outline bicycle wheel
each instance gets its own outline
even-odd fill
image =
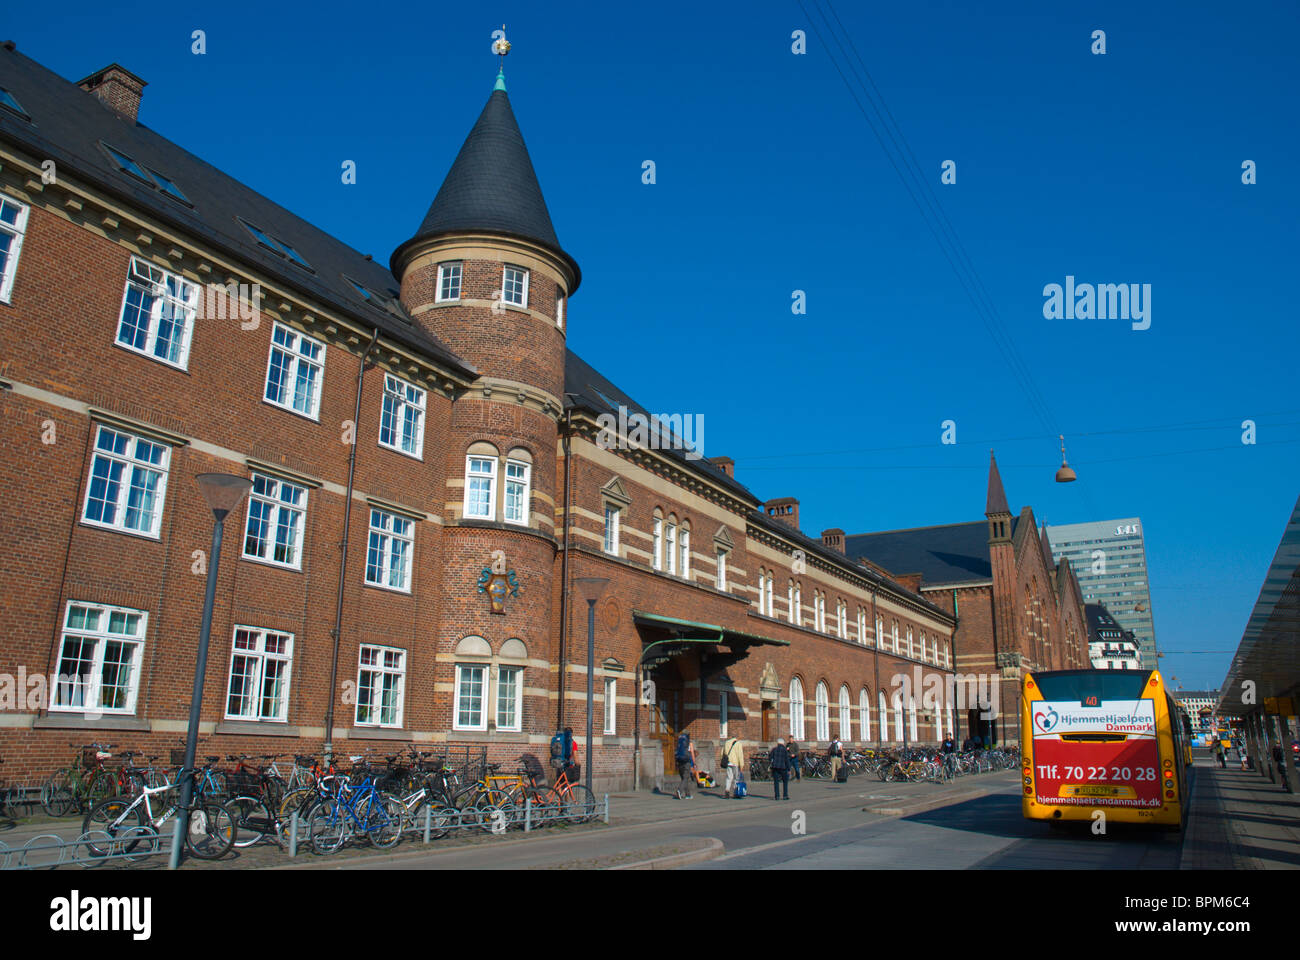
[[[76,806],[73,771],[67,769],[60,769],[53,774],[41,788],[41,806],[50,817],[63,817],[71,814]]]
[[[500,833],[516,825],[516,821],[522,817],[522,813],[508,794],[497,791],[481,793],[475,800],[474,806],[480,813],[477,825],[489,833]]]
[[[234,822],[234,831],[233,846],[239,848],[249,847],[264,839],[267,835],[276,836],[276,822],[264,800],[249,796],[240,796],[231,799],[224,806]]]
[[[88,806],[92,806],[102,800],[119,795],[119,791],[116,776],[105,771],[98,771],[85,787],[85,801]]]
[[[399,801],[391,796],[378,794],[372,796],[367,803],[363,821],[370,841],[376,848],[387,849],[395,845],[401,840],[405,809]]]
[[[456,821],[457,813],[454,808],[447,807],[437,799],[426,795],[407,814],[407,829],[422,837],[424,832],[427,817],[430,829],[429,834],[431,840],[445,838]]]
[[[309,822],[308,833],[313,849],[317,854],[326,855],[333,853],[339,849],[349,832],[347,824],[347,811],[340,802],[334,799],[324,799],[314,807]]]
[[[185,846],[195,858],[210,860],[220,859],[231,850],[235,836],[235,824],[231,813],[218,803],[208,801],[199,803],[191,813],[185,833]]]
[[[572,823],[582,823],[594,818],[595,814],[595,801],[594,794],[583,784],[573,784],[561,799],[562,807],[562,814]]]
[[[127,798],[110,797],[100,801],[87,812],[82,823],[83,836],[92,832],[114,838],[135,831],[143,832],[145,821],[143,804],[134,804]],[[90,856],[101,857],[113,854],[134,852],[141,840],[126,840],[114,843],[86,840],[86,847]]]

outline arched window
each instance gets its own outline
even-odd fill
[[[793,738],[800,741],[804,740],[804,698],[802,685],[799,677],[792,677],[790,683],[789,697],[790,703],[790,733]]]
[[[816,740],[821,741],[829,741],[830,737],[829,720],[829,701],[828,688],[824,681],[819,681],[815,693],[815,706]]]
[[[667,562],[667,572],[671,575],[675,575],[677,571],[677,519],[675,514],[670,514],[667,521],[665,547]]]
[[[494,520],[496,516],[496,487],[498,452],[494,446],[485,442],[478,442],[471,445],[467,454],[463,516],[471,519]]]
[[[889,718],[886,695],[882,689],[878,693],[879,730],[878,741],[886,739],[889,734]]]
[[[869,694],[865,687],[861,689],[859,699],[859,717],[860,739],[864,744],[870,740],[870,713]]]
[[[688,521],[683,520],[680,532],[680,575],[685,579],[690,580],[690,525]]]
[[[859,606],[857,616],[858,642],[865,646],[867,642],[867,622],[865,609]]]
[[[908,657],[916,657],[916,651],[914,645],[913,629],[909,624],[906,628],[906,648],[905,652]]]
[[[530,524],[532,454],[524,448],[513,448],[508,453],[504,468],[504,489],[503,518],[504,522],[526,526]]]
[[[795,586],[794,601],[794,621],[796,625],[802,625],[801,583],[796,582]]]
[[[842,639],[847,639],[847,607],[843,600],[837,600],[837,630],[838,636]]]
[[[661,510],[657,507],[653,511],[652,530],[652,566],[657,571],[663,571],[663,552],[664,522]]]
[[[914,696],[909,696],[908,705],[908,722],[910,742],[916,742],[918,739],[918,720],[917,715],[916,700]]]
[[[900,634],[899,623],[897,620],[893,620],[893,653],[899,653],[900,643]]]
[[[901,691],[897,691],[893,694],[891,705],[894,718],[894,740],[900,743],[904,740],[904,715]]]
[[[787,594],[787,615],[790,623],[795,623],[795,589],[794,582],[792,579],[788,581]]]
[[[840,737],[844,740],[852,740],[851,707],[851,699],[847,685],[842,685],[839,694],[839,717]]]
[[[920,658],[923,662],[928,659],[927,641],[926,634],[923,632],[920,633]]]
[[[773,573],[769,572],[766,585],[766,594],[767,616],[774,616],[774,577]]]
[[[878,646],[884,634],[883,618],[877,616],[875,622],[874,642]]]

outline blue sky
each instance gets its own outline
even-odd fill
[[[1220,684],[1299,490],[1300,400],[1295,390],[1297,213],[1296,4],[1118,3],[891,4],[810,1],[709,6],[502,3],[484,6],[196,4],[182,13],[158,5],[65,3],[56,18],[30,5],[7,13],[19,49],[73,81],[115,60],[146,79],[141,121],[380,261],[413,233],[493,85],[492,30],[504,22],[514,48],[506,62],[509,90],[562,243],[582,266],[585,280],[569,307],[569,345],[653,411],[704,415],[706,454],[735,457],[738,478],[762,497],[799,496],[806,533],[836,526],[854,533],[980,518],[989,447],[996,448],[1010,502],[1053,524],[1139,515],[1145,526],[1157,641],[1168,655],[1162,668],[1189,688]],[[857,50],[1048,409],[1038,416],[845,85],[851,67],[835,40]],[[1138,332],[1123,320],[1044,320],[1043,288],[1070,275],[1082,282],[1152,284],[1151,329]],[[1055,485],[1060,430],[1080,481]],[[941,422],[956,421],[957,445],[940,445]],[[358,183],[341,184],[342,161],[357,161]],[[957,183],[939,184],[942,161],[956,161]],[[806,291],[807,315],[791,315],[793,290]],[[206,30],[207,53],[190,53],[193,30]],[[1242,420],[1256,421],[1258,443],[1242,444]],[[1257,184],[1241,184],[1242,161],[1257,163]],[[792,31],[807,32],[807,54],[792,54]],[[1091,54],[1095,29],[1106,31],[1106,55]],[[642,161],[655,161],[656,184],[642,184]]]

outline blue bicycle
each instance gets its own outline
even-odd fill
[[[351,835],[363,835],[377,848],[388,848],[397,844],[401,837],[405,809],[399,800],[376,789],[368,768],[360,758],[352,758],[357,765],[352,770],[352,783],[340,780],[333,795],[320,801],[312,811],[309,827],[309,835],[315,852],[322,855],[336,852]]]

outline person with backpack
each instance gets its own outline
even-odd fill
[[[679,734],[676,742],[675,757],[680,781],[677,791],[678,799],[693,799],[694,770],[696,765],[696,758],[695,749],[688,732],[684,731]]]
[[[562,731],[557,731],[550,743],[550,759],[552,770],[552,786],[557,781],[561,772],[566,772],[571,782],[576,782],[579,774],[579,768],[575,765],[578,754],[577,740],[573,737],[572,727],[567,727]]]
[[[726,780],[724,792],[724,797],[732,798],[737,780],[743,777],[743,768],[744,760],[743,749],[737,737],[729,737],[723,742],[720,763],[726,774]]]
[[[834,738],[830,742],[828,750],[828,754],[831,764],[831,778],[834,782],[839,780],[839,772],[842,762],[842,756],[843,750],[841,742],[838,738]]]
[[[790,754],[783,739],[778,739],[777,744],[770,752],[770,764],[774,787],[774,800],[789,800],[788,791],[788,779],[790,760]]]

